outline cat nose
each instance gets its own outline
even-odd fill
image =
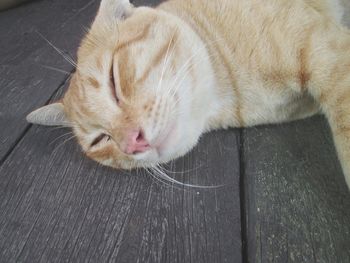
[[[126,146],[124,150],[125,153],[127,154],[131,154],[142,153],[146,151],[150,148],[150,146],[147,140],[145,139],[144,134],[141,129],[137,130],[133,130],[129,131],[126,135]]]

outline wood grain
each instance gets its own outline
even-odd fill
[[[97,8],[97,2],[81,0],[74,1],[64,0],[62,1],[37,1],[9,10],[0,13],[0,34],[1,38],[0,45],[0,112],[0,163],[4,160],[29,127],[25,120],[25,116],[34,109],[45,104],[54,92],[67,78],[67,74],[51,69],[56,68],[70,73],[74,68],[62,56],[57,53],[43,37],[47,39],[65,53],[74,56],[77,47],[84,32],[83,27],[89,25]]]
[[[31,126],[25,123],[24,117],[29,111],[61,96],[68,83],[68,75],[53,71],[46,66],[62,69],[69,73],[74,69],[42,39],[41,34],[67,53],[73,56],[83,33],[82,26],[88,26],[94,15],[99,1],[68,0],[54,1],[42,0],[0,13],[0,128],[0,262],[209,262],[350,262],[350,197],[334,149],[328,126],[322,117],[281,125],[215,132],[203,137],[197,147],[188,155],[165,167],[173,172],[166,172],[179,181],[202,185],[225,185],[216,189],[190,189],[160,182],[145,171],[129,172],[117,171],[102,167],[84,157],[69,130]],[[160,1],[146,0],[134,0],[135,5],[155,5]],[[348,11],[344,21],[350,20]]]
[[[244,130],[244,190],[246,232],[246,239],[247,245],[246,256],[249,262],[330,262],[345,263],[350,262],[350,195],[336,155],[328,125],[323,117],[319,116],[307,120],[276,126],[266,126],[248,129]]]
[[[200,262],[241,262],[240,211],[239,203],[237,139],[235,131],[223,132],[204,137],[199,147],[186,157],[170,165],[176,179],[195,184],[225,185],[219,189],[196,190],[164,184],[148,175],[120,172],[106,168],[84,158],[76,143],[71,140],[71,133],[67,130],[30,126],[24,122],[24,116],[35,107],[43,105],[59,89],[56,99],[63,93],[63,85],[67,86],[67,75],[61,75],[47,70],[46,66],[56,67],[69,72],[73,68],[64,62],[39,35],[43,35],[59,47],[74,52],[81,37],[81,27],[90,20],[96,8],[95,2],[42,1],[5,12],[0,15],[1,35],[5,36],[0,53],[1,61],[1,115],[0,124],[2,128],[0,135],[1,142],[0,193],[0,262],[7,262]],[[226,157],[232,160],[226,163]]]
[[[242,208],[245,212],[243,216],[243,233],[245,247],[243,257],[249,262],[327,262],[345,263],[350,262],[350,195],[334,148],[330,130],[325,119],[321,115],[313,118],[288,124],[258,127],[244,130],[242,140],[244,151],[241,157],[244,180],[241,187],[243,193]],[[342,0],[345,10],[344,23],[350,27],[350,1]]]
[[[204,137],[199,145],[192,153],[170,165],[168,169],[177,172],[168,174],[182,181],[203,185],[225,185],[216,189],[189,189],[173,185],[167,186],[143,172],[138,173],[130,173],[108,169],[84,158],[75,142],[71,141],[62,144],[70,135],[55,140],[67,132],[39,127],[32,127],[0,169],[0,257],[2,262],[208,262],[241,262],[240,210],[239,201],[239,169],[236,131],[221,131]]]

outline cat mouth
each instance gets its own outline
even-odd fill
[[[139,153],[133,156],[133,159],[139,162],[143,168],[144,167],[152,166],[152,165],[169,161],[173,151],[172,145],[176,144],[176,139],[175,141],[177,127],[176,122],[173,122],[168,125],[155,139],[150,145],[149,149],[143,153]]]

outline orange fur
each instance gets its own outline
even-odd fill
[[[102,0],[101,8],[89,32],[83,41],[78,53],[78,69],[63,100],[66,114],[72,125],[86,154],[101,163],[115,167],[130,168],[140,166],[149,166],[181,156],[193,147],[202,133],[212,129],[230,127],[242,127],[270,123],[277,123],[306,117],[322,111],[329,120],[347,181],[350,185],[350,56],[350,32],[340,24],[341,18],[339,3],[335,0],[268,0],[263,3],[259,0],[216,1],[202,0],[168,0],[155,9],[142,7],[134,8],[124,0]],[[133,156],[122,153],[126,135],[131,129],[142,129],[154,148],[154,152]],[[101,133],[107,133],[112,140],[102,142],[94,148],[90,146],[92,139]],[[110,89],[110,72],[113,64],[116,94],[119,100],[117,104]]]

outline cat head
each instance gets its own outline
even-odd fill
[[[163,11],[143,7],[135,8],[126,0],[102,0],[99,11],[91,28],[82,42],[78,52],[77,68],[71,79],[69,87],[61,101],[40,108],[27,116],[29,122],[44,125],[66,125],[72,128],[84,152],[91,158],[103,164],[117,168],[147,167],[162,163],[183,155],[193,147],[206,127],[207,117],[211,114],[210,105],[216,95],[208,88],[212,85],[210,62],[205,48],[197,35],[180,19]]]

